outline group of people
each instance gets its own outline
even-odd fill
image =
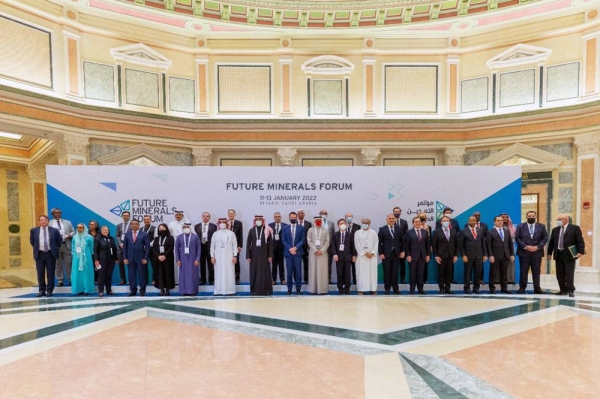
[[[111,236],[109,228],[91,220],[87,226],[80,222],[74,229],[72,223],[62,218],[62,211],[57,208],[52,209],[52,221],[46,215],[39,216],[39,226],[31,229],[30,238],[36,262],[40,296],[53,296],[55,274],[59,285],[63,286],[65,273],[70,277],[72,294],[87,295],[94,293],[97,283],[99,296],[113,295],[111,281],[115,264],[119,264],[120,285],[129,285],[129,296],[144,296],[149,278],[162,295],[169,295],[178,282],[180,295],[196,296],[200,285],[214,285],[214,295],[234,295],[240,280],[239,257],[245,242],[250,278],[251,295],[271,295],[278,278],[289,294],[300,294],[303,282],[311,294],[328,294],[331,281],[332,265],[335,261],[339,295],[349,294],[353,283],[359,294],[377,294],[377,268],[382,260],[385,294],[400,294],[399,281],[405,283],[405,262],[409,271],[409,294],[425,294],[424,284],[427,279],[427,264],[434,259],[438,269],[439,294],[453,294],[454,264],[461,257],[464,264],[464,294],[479,293],[483,278],[483,264],[489,259],[489,292],[494,294],[498,282],[502,293],[508,293],[510,266],[514,277],[515,243],[520,261],[519,293],[525,292],[531,270],[535,293],[542,293],[540,282],[541,263],[546,245],[549,256],[554,255],[560,295],[574,296],[574,277],[575,261],[585,253],[585,244],[579,227],[572,224],[566,215],[558,215],[556,226],[548,237],[545,226],[538,222],[534,211],[527,212],[527,221],[514,227],[506,214],[496,216],[491,228],[481,221],[480,212],[474,212],[462,230],[452,215],[452,209],[446,208],[433,230],[427,223],[427,215],[421,212],[411,220],[412,228],[401,216],[401,208],[395,207],[379,230],[371,229],[371,219],[362,218],[360,225],[354,222],[352,212],[335,223],[328,220],[327,210],[321,210],[312,222],[307,221],[303,210],[288,213],[289,223],[283,223],[280,211],[274,214],[272,223],[268,223],[263,215],[256,215],[244,242],[242,222],[235,219],[236,211],[230,208],[227,218],[219,218],[216,224],[210,222],[211,216],[207,211],[202,214],[202,222],[193,226],[181,210],[175,209],[175,221],[152,226],[150,216],[144,216],[142,225],[125,210],[121,216],[123,221],[117,225],[116,237]],[[149,277],[150,263],[153,271]]]

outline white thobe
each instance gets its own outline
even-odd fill
[[[366,230],[362,229],[354,232],[355,246],[357,254],[357,259],[355,264],[356,268],[357,290],[359,292],[366,292],[377,291],[378,249],[378,235],[374,230],[370,229]],[[372,253],[375,255],[369,259],[365,254]]]
[[[234,256],[236,256],[238,244],[235,235],[232,231],[224,229],[225,230],[217,230],[213,235],[211,241],[210,255],[216,259],[214,267],[214,295],[231,295],[236,293],[235,276],[235,267],[232,261]]]

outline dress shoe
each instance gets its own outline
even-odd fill
[[[490,289],[490,294],[495,294],[496,293],[496,289],[494,288],[495,289]]]
[[[425,295],[425,291],[421,290],[420,290],[417,292],[421,295]]]
[[[276,285],[276,281],[274,279],[272,282],[272,285]]]
[[[410,295],[414,295],[415,293],[414,289],[413,291],[412,289],[410,292]]]
[[[128,295],[128,297],[132,297],[136,295],[136,293],[130,292]]]
[[[170,296],[171,295],[169,290],[166,290],[165,295],[166,296]]]
[[[35,296],[37,297],[41,297],[45,296],[45,293],[44,292],[40,292]]]
[[[288,289],[287,294],[290,295],[292,294],[292,290],[290,289]]]
[[[480,290],[478,289],[474,289],[473,292],[475,294],[480,294]]]
[[[444,289],[440,289],[439,292],[439,294],[445,294],[445,290]]]
[[[378,295],[377,291],[372,291],[371,294],[374,295]]]
[[[283,280],[281,280],[281,285],[287,285],[287,283],[285,279]]]
[[[501,290],[501,293],[506,294],[512,294],[512,291],[506,290]]]
[[[555,295],[560,296],[568,295],[567,294],[567,292],[562,291],[558,291],[560,292],[555,293]]]
[[[570,297],[574,297],[574,295],[575,297],[574,292],[569,292],[568,295]]]
[[[385,290],[385,295],[390,295],[390,290]]]
[[[107,291],[107,295],[111,296],[115,296],[116,295],[113,291],[109,291],[108,293]]]
[[[64,286],[64,283],[61,281],[58,282],[58,287],[60,287]]]
[[[98,297],[102,298],[104,296],[102,292],[100,292],[99,294],[98,292]]]
[[[140,292],[140,296],[142,297],[146,296],[145,292]]]
[[[208,285],[212,285],[210,286],[214,285],[214,281],[209,281]]]
[[[525,289],[523,288],[521,288],[518,290],[518,294],[523,294],[525,293]]]
[[[235,284],[238,285],[240,285],[240,280],[238,279],[237,278]]]
[[[126,285],[126,282],[123,280],[121,280],[118,285],[123,286],[121,285]]]
[[[348,295],[350,294],[350,289],[348,288],[345,289],[345,294]]]
[[[401,280],[400,284],[401,283],[402,284],[406,284],[406,281],[405,280]]]
[[[301,295],[301,288],[296,288],[296,293],[297,295]]]
[[[445,293],[447,294],[451,294],[451,295],[455,293],[451,290],[446,290]]]
[[[338,294],[340,295],[344,295],[344,291],[342,290],[338,290]]]
[[[47,292],[46,295],[48,297],[52,297],[53,295],[53,293],[51,292]]]
[[[401,295],[401,294],[400,290],[397,290],[393,292],[395,293],[393,294],[397,295]]]
[[[470,289],[467,289],[463,291],[465,292],[463,293],[467,294],[471,294],[472,293]]]
[[[542,289],[538,288],[534,290],[534,293],[537,294],[544,294],[544,291]]]

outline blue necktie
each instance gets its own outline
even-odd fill
[[[504,234],[503,229],[499,229],[499,233],[502,240],[503,242],[504,240]]]

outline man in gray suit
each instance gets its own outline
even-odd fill
[[[55,229],[59,230],[62,240],[58,253],[58,257],[56,260],[55,271],[55,275],[58,281],[58,286],[60,287],[64,285],[64,279],[65,271],[68,280],[70,281],[71,276],[72,256],[71,251],[72,237],[76,234],[72,224],[69,220],[62,219],[62,211],[58,208],[54,208],[50,211],[54,218],[49,225]]]

